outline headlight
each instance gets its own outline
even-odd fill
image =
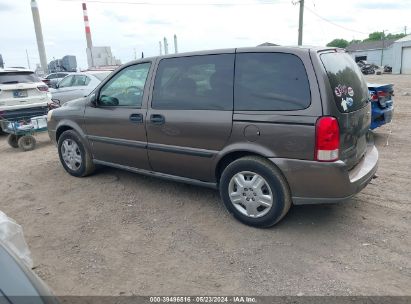
[[[52,117],[52,112],[55,110],[49,110],[47,116],[47,121],[50,121]]]

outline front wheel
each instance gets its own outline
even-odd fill
[[[92,173],[95,169],[90,152],[87,149],[83,144],[79,136],[74,130],[68,130],[62,133],[58,141],[58,151],[60,160],[65,170],[70,174],[77,177],[83,177],[88,175]]]
[[[257,227],[269,227],[280,221],[287,213],[291,205],[291,197],[289,188],[285,179],[279,170],[269,161],[261,157],[250,156],[238,159],[227,166],[223,172],[220,181],[220,193],[225,206],[234,217],[245,224]]]

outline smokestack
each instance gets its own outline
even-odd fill
[[[177,38],[176,34],[174,34],[174,49],[175,53],[178,53]]]
[[[86,3],[82,3],[83,13],[85,26],[85,30],[87,43],[87,49],[88,47],[91,51],[92,45],[92,43],[91,34],[89,22],[87,10]]]
[[[40,18],[38,7],[36,0],[31,0],[31,7],[34,25],[37,42],[38,50],[40,59],[40,63],[44,73],[47,74],[47,62],[45,49]]]
[[[164,52],[166,56],[168,53],[168,43],[166,37],[164,37]]]

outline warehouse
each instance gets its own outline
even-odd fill
[[[354,43],[348,46],[346,50],[353,58],[357,62],[361,60],[367,61],[368,63],[373,64],[380,66],[388,65],[391,66],[393,65],[393,45],[396,40],[392,39],[391,40],[371,41],[368,42]]]
[[[411,34],[398,40],[386,40],[357,43],[352,44],[347,47],[346,50],[352,57],[357,62],[361,60],[364,60],[368,62],[379,66],[383,66],[387,65],[392,67],[393,74],[411,74]]]
[[[392,45],[393,57],[393,61],[392,65],[394,74],[411,74],[411,34],[398,40]]]

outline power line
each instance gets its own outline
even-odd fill
[[[348,31],[354,32],[366,35],[370,34],[356,30],[351,29],[333,22],[323,17],[313,10],[306,6],[305,7],[306,9],[313,14],[319,18],[335,26],[339,27]]]

